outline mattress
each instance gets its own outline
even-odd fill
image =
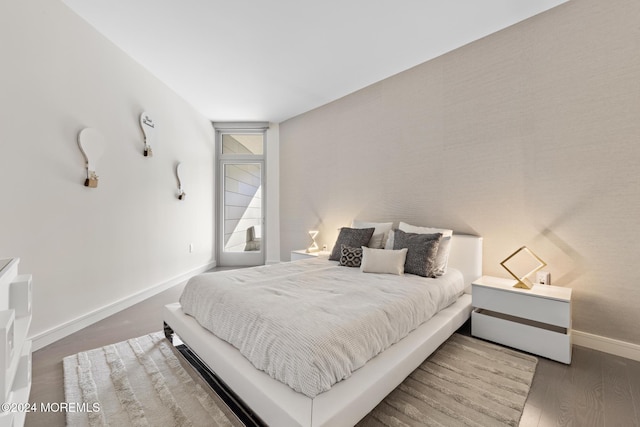
[[[299,261],[247,269],[203,274],[192,278],[186,286],[180,301],[184,312],[194,317],[199,324],[238,349],[254,366],[306,396],[313,397],[350,375],[369,360],[400,340],[439,311],[453,303],[463,293],[464,281],[461,273],[452,268],[443,276],[433,279],[411,275],[363,274],[359,269],[339,266],[336,262],[319,257]]]

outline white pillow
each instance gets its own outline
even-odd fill
[[[391,230],[388,234],[384,247],[385,249],[389,250],[393,250],[394,248],[394,237],[395,235],[394,230]]]
[[[374,249],[362,246],[363,256],[360,268],[362,272],[369,273],[383,273],[400,275],[404,275],[404,266],[407,252],[407,248],[396,250]]]
[[[400,221],[399,229],[407,233],[428,234],[439,233],[443,234],[439,244],[435,262],[434,272],[437,276],[441,276],[446,273],[447,264],[451,246],[451,239],[453,234],[453,230],[447,229],[414,226]]]
[[[352,222],[351,228],[375,228],[374,233],[371,238],[369,242],[368,247],[373,248],[384,248],[390,231],[392,227],[393,223],[391,222],[380,223],[376,222],[370,222],[362,221],[354,219]]]

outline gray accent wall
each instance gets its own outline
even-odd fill
[[[640,3],[636,0],[573,0],[561,6],[280,124],[280,196],[281,258],[288,261],[289,251],[309,246],[308,230],[319,229],[318,242],[331,248],[341,226],[348,226],[353,218],[373,221],[402,221],[421,226],[443,227],[484,236],[484,274],[507,276],[498,262],[524,244],[549,263],[552,284],[574,288],[573,329],[640,345],[640,287],[635,269],[640,253]]]

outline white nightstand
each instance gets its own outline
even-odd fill
[[[474,308],[472,315],[472,335],[565,363],[571,364],[571,289],[556,286],[536,285],[530,290],[514,288],[515,280],[484,276],[472,283],[472,304]]]
[[[294,261],[308,258],[313,257],[323,256],[327,257],[331,254],[327,251],[321,251],[313,252],[309,253],[304,249],[300,250],[297,250],[291,251],[291,261]]]

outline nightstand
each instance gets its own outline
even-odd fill
[[[484,276],[472,283],[472,335],[481,338],[535,354],[567,364],[571,363],[571,289],[558,286],[536,285],[530,290],[514,288],[515,280]]]
[[[291,251],[291,261],[294,261],[308,258],[313,257],[324,256],[329,257],[330,253],[326,251],[308,252],[304,249],[300,250],[297,250]]]

